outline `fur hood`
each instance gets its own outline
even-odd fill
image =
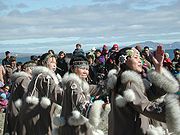
[[[27,78],[31,76],[27,73],[22,71],[20,72],[16,72],[11,75],[11,80],[14,82],[17,78],[22,77],[27,77]]]
[[[85,81],[83,80],[78,76],[74,73],[72,73],[68,74],[70,73],[66,73],[63,78],[62,81],[63,86],[65,86],[67,82],[72,81],[73,81],[79,84],[79,85],[82,89],[84,93],[88,94],[89,92],[89,84]],[[70,86],[73,87],[77,87],[77,86],[75,83],[74,86]]]
[[[128,82],[132,82],[136,83],[139,88],[144,92],[145,92],[145,89],[143,81],[140,75],[137,73],[133,71],[129,70],[125,71],[124,71],[121,76],[121,80],[122,84],[124,84]]]
[[[161,88],[165,91],[169,93],[174,93],[178,91],[179,89],[179,85],[178,81],[174,78],[170,72],[164,68],[163,67],[162,72],[161,74],[155,71],[152,71],[148,73],[148,78],[151,82],[152,83]]]
[[[32,72],[32,76],[37,76],[35,75],[41,74],[41,73],[51,77],[51,79],[52,77],[56,84],[59,84],[59,80],[60,80],[62,79],[58,79],[55,73],[46,67],[41,66],[38,66],[34,67],[34,68]]]

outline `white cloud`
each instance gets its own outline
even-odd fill
[[[0,27],[1,31],[0,36],[0,44],[7,42],[14,41],[14,44],[18,43],[25,44],[31,44],[29,45],[38,44],[38,45],[43,44],[50,43],[55,46],[58,44],[62,45],[63,43],[67,45],[73,45],[77,42],[81,42],[87,46],[91,44],[99,45],[105,43],[121,42],[124,43],[136,41],[151,40],[166,40],[171,38],[175,40],[179,39],[180,35],[180,24],[179,26],[180,18],[180,8],[180,2],[170,1],[163,2],[159,0],[158,1],[154,0],[150,2],[146,0],[144,2],[140,2],[135,0],[125,0],[118,3],[113,2],[104,4],[102,0],[102,5],[101,3],[88,5],[84,6],[78,6],[66,7],[59,9],[53,9],[45,8],[24,12],[17,9],[12,11],[6,15],[0,16]],[[140,8],[144,6],[150,5],[152,6],[145,9]],[[69,41],[68,39],[73,39]],[[65,42],[64,39],[67,39]]]

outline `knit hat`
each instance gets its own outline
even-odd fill
[[[81,68],[89,68],[89,66],[88,61],[86,57],[82,55],[77,55],[79,56],[74,56],[70,61],[70,66],[74,68],[76,67]]]

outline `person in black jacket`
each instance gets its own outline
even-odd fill
[[[76,48],[73,52],[73,55],[78,56],[79,55],[83,55],[84,57],[84,52],[82,48],[81,49],[81,44],[76,44]]]
[[[66,61],[65,62],[65,57],[66,57],[64,52],[62,51],[60,51],[57,59],[57,66],[56,73],[60,74],[62,78],[64,75],[68,70],[68,65]]]

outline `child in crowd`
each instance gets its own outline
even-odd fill
[[[0,112],[5,112],[8,104],[8,99],[7,101],[6,94],[5,93],[1,93],[0,96]]]

